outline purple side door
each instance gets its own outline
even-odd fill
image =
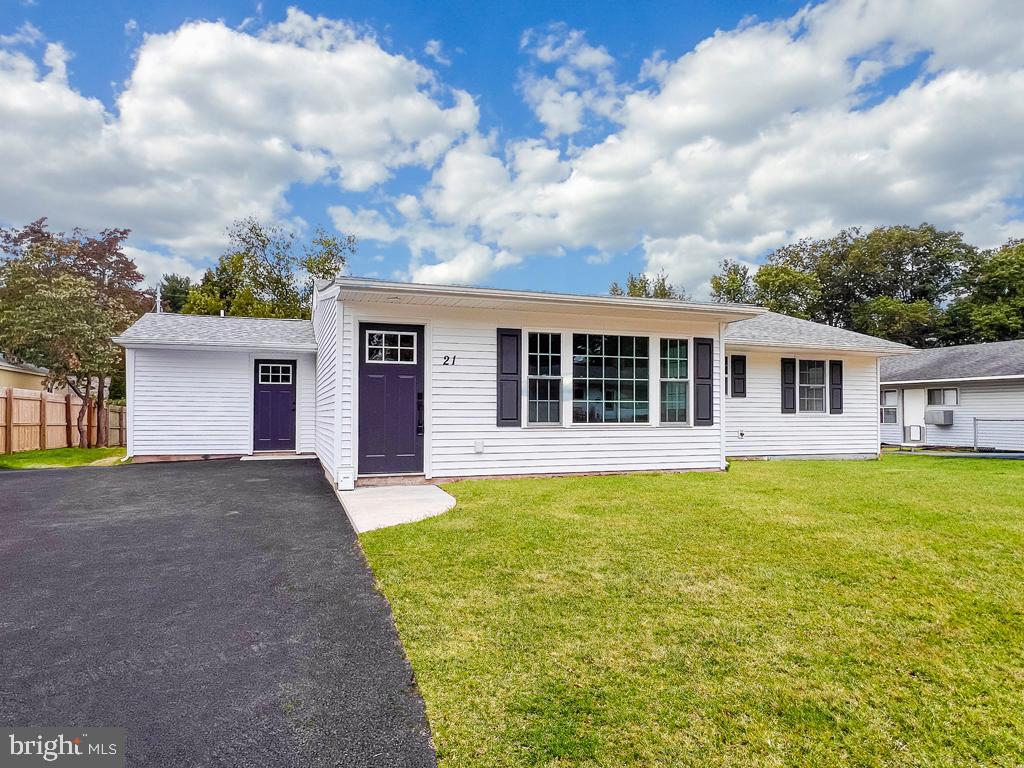
[[[255,451],[290,451],[295,449],[296,392],[295,385],[295,362],[284,360],[256,360],[254,367],[254,424],[253,447]]]
[[[409,325],[361,323],[359,327],[359,442],[358,473],[366,474],[419,473],[423,471],[424,326]]]

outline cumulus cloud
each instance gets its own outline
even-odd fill
[[[0,53],[0,164],[17,184],[0,184],[0,217],[18,224],[49,213],[55,225],[126,225],[143,245],[185,257],[209,256],[222,245],[225,225],[248,213],[269,219],[288,216],[287,190],[292,184],[323,182],[353,193],[371,189],[405,166],[431,168],[456,141],[475,128],[478,118],[476,104],[466,92],[444,87],[429,70],[411,59],[385,51],[371,33],[341,21],[311,16],[291,8],[284,20],[250,35],[217,22],[191,22],[170,33],[146,36],[136,53],[134,69],[111,112],[99,100],[79,94],[67,81],[68,52],[58,43],[49,43],[40,63],[6,43]]]
[[[424,48],[424,53],[435,62],[444,66],[450,66],[452,62],[450,58],[445,53],[442,41],[434,39],[427,41]]]
[[[825,236],[844,226],[925,222],[961,229],[983,246],[1024,232],[1018,203],[1024,193],[1024,5],[1014,0],[830,0],[777,20],[742,19],[734,29],[719,30],[682,55],[653,50],[630,79],[607,49],[562,23],[524,32],[519,92],[536,119],[536,128],[518,134],[481,128],[476,102],[423,65],[384,49],[369,29],[292,10],[283,21],[249,33],[212,22],[191,22],[169,33],[144,37],[114,110],[75,91],[67,82],[68,51],[52,42],[38,61],[12,43],[0,44],[0,162],[16,184],[0,185],[0,216],[17,223],[59,211],[63,225],[98,223],[131,225],[151,259],[195,256],[221,246],[224,225],[241,215],[288,217],[288,189],[295,183],[328,182],[347,197],[328,211],[337,228],[410,252],[401,279],[475,283],[524,260],[578,253],[595,265],[624,252],[640,251],[652,272],[662,268],[699,295],[721,257],[754,262],[772,248],[804,235]],[[425,169],[430,177],[421,186],[392,191],[386,181],[407,166]],[[432,40],[424,52],[440,63],[446,52]]]
[[[30,22],[26,21],[19,26],[13,33],[5,35],[0,34],[0,46],[6,46],[33,45],[45,39],[42,32]]]
[[[672,278],[701,293],[721,257],[753,261],[772,248],[803,235],[827,235],[844,226],[928,222],[961,229],[974,241],[987,246],[1024,229],[1012,200],[1024,194],[1024,104],[1016,97],[1024,86],[1024,44],[1017,32],[1024,23],[1024,6],[1013,1],[834,0],[773,21],[746,20],[734,30],[719,31],[673,61],[652,53],[634,83],[609,82],[614,61],[605,50],[588,44],[581,33],[561,26],[524,35],[523,48],[535,64],[556,67],[550,76],[531,69],[524,77],[523,97],[534,110],[546,138],[509,141],[502,147],[480,134],[450,149],[419,196],[415,223],[391,225],[399,239],[404,226],[463,234],[489,249],[489,266],[481,250],[472,258],[450,253],[446,275],[463,269],[475,275],[532,255],[581,250],[597,263],[609,254],[641,247],[650,270],[666,269]],[[557,141],[584,128],[587,114],[610,121],[609,129],[587,144]],[[896,73],[908,83],[894,93],[883,79]]]

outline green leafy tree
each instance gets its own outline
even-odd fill
[[[814,319],[815,315],[819,314],[822,301],[822,289],[816,275],[804,272],[795,267],[782,264],[768,264],[760,268],[754,276],[753,302],[772,311],[804,319]]]
[[[110,339],[126,328],[137,315],[118,300],[105,296],[88,279],[65,272],[50,274],[40,269],[37,261],[31,256],[7,262],[0,272],[4,295],[0,305],[0,341],[5,353],[13,358],[48,368],[48,383],[69,387],[87,403],[92,396],[95,383],[98,406],[102,409],[105,378],[121,363],[121,352]],[[89,438],[84,420],[86,411],[83,407],[78,416],[79,446],[87,447]],[[106,435],[98,424],[97,444],[106,445]]]
[[[968,343],[1010,340],[1024,337],[1024,240],[1012,239],[998,249],[980,254],[965,274],[961,282],[962,292],[949,309],[948,340],[957,343]]]
[[[92,396],[94,387],[100,418],[97,424],[97,445],[107,445],[108,428],[104,406],[108,379],[123,368],[123,352],[110,341],[152,304],[152,294],[139,289],[143,278],[133,261],[122,250],[129,233],[127,229],[104,229],[96,237],[76,228],[69,234],[51,231],[43,218],[23,227],[0,230],[0,347],[8,358],[50,368],[49,383],[69,387],[86,401]]]
[[[751,303],[754,298],[754,287],[749,271],[749,267],[731,259],[723,259],[720,263],[720,271],[712,277],[710,282],[712,299],[717,302],[728,303]]]
[[[309,316],[309,305],[315,279],[332,279],[342,272],[349,256],[355,253],[358,244],[354,236],[337,237],[318,228],[311,239],[297,253],[295,233],[273,225],[266,225],[250,217],[235,222],[228,230],[230,248],[190,291],[181,311],[190,314],[217,314],[223,310],[227,315],[278,318],[301,318]]]
[[[188,299],[188,295],[192,287],[192,280],[187,276],[172,274],[163,274],[160,285],[160,292],[164,310],[174,313],[180,312]]]
[[[887,296],[881,296],[856,305],[853,309],[853,320],[855,331],[911,345],[919,344],[923,341],[934,341],[942,319],[942,310],[922,298],[912,302],[906,302]]]
[[[652,276],[646,273],[628,273],[625,288],[616,281],[611,284],[609,291],[610,295],[644,298],[669,299],[684,301],[690,299],[683,286],[675,286],[670,282],[666,272],[662,270]]]

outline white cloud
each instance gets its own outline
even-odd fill
[[[780,20],[743,19],[733,30],[720,30],[680,56],[653,50],[632,79],[622,80],[612,53],[562,24],[525,32],[520,44],[526,60],[517,87],[539,121],[538,136],[482,131],[473,97],[444,85],[429,68],[383,49],[370,30],[292,10],[282,22],[248,33],[201,21],[143,39],[114,111],[76,92],[67,82],[67,50],[53,42],[40,63],[8,42],[0,51],[0,164],[17,184],[0,185],[0,217],[18,224],[50,213],[56,226],[131,226],[134,245],[163,259],[216,254],[227,222],[247,214],[286,219],[290,185],[328,181],[347,193],[346,204],[329,208],[338,229],[410,251],[402,279],[473,283],[527,259],[583,251],[595,263],[639,248],[652,272],[664,267],[674,280],[699,293],[722,256],[754,262],[764,251],[803,235],[825,236],[844,226],[928,222],[961,229],[978,245],[994,244],[1024,229],[1015,201],[1024,194],[1024,5],[1014,0],[830,0]],[[431,173],[423,187],[389,195],[379,184],[410,165]]]
[[[450,66],[452,62],[450,58],[445,53],[442,41],[433,39],[426,42],[424,49],[424,53],[437,63],[446,66]]]
[[[215,255],[224,242],[224,227],[234,219],[251,213],[268,219],[288,216],[287,189],[294,183],[328,182],[348,191],[367,191],[407,165],[429,168],[478,122],[477,106],[466,92],[443,87],[430,70],[407,58],[387,52],[367,30],[291,9],[284,20],[255,34],[242,33],[217,22],[192,22],[166,34],[146,36],[136,53],[134,70],[118,96],[115,112],[67,84],[68,52],[58,43],[48,44],[41,64],[6,45],[0,52],[0,163],[15,184],[0,184],[0,219],[20,224],[48,214],[55,226],[130,226],[134,245],[193,259]]]
[[[43,40],[44,36],[41,31],[30,22],[25,21],[16,29],[14,33],[7,35],[0,35],[0,46],[8,46],[33,45]]]
[[[124,25],[123,29],[125,36],[132,36],[139,31],[139,24],[134,18],[130,18]]]
[[[922,222],[962,229],[973,242],[989,246],[1024,228],[1010,200],[1024,195],[1024,103],[1014,96],[1024,90],[1024,5],[1012,1],[833,0],[776,21],[747,20],[733,31],[719,31],[673,61],[656,52],[645,62],[636,83],[609,83],[612,57],[564,26],[525,34],[522,45],[535,63],[524,78],[523,95],[542,123],[548,139],[523,139],[502,146],[480,135],[450,149],[420,195],[417,221],[404,225],[398,212],[390,236],[402,239],[407,226],[422,235],[429,226],[490,248],[490,269],[500,269],[498,253],[512,260],[582,248],[606,255],[641,247],[650,270],[666,269],[673,279],[701,293],[721,257],[752,261],[771,248],[805,235],[824,236],[846,226]],[[608,128],[590,143],[558,148],[554,140],[587,126],[588,116],[608,119]],[[482,251],[471,259],[458,252],[438,257],[451,263],[444,273],[485,274]],[[907,68],[903,89],[882,98],[882,78]],[[540,64],[556,67],[554,74],[538,74]]]

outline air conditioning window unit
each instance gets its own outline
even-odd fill
[[[953,424],[953,416],[954,412],[951,410],[927,410],[925,413],[925,423],[930,425],[949,426]]]

